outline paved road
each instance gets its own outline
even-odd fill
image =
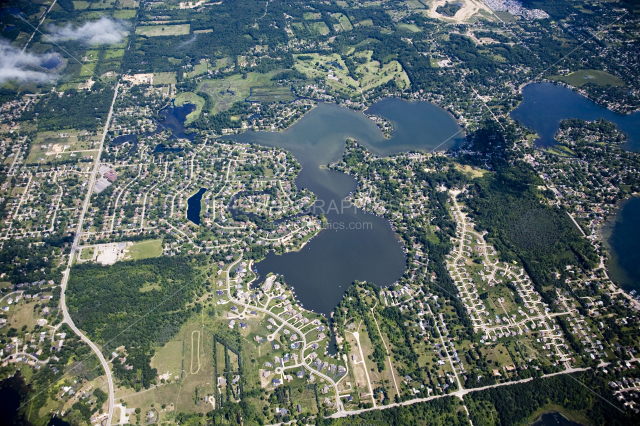
[[[60,307],[63,313],[63,322],[67,323],[77,336],[89,346],[99,359],[108,381],[108,416],[106,422],[106,426],[111,424],[114,406],[114,384],[109,365],[98,346],[82,333],[75,325],[69,314],[66,304],[66,288],[69,278],[74,257],[78,248],[79,243],[83,228],[83,222],[88,207],[95,182],[97,173],[100,163],[100,159],[103,149],[106,136],[113,113],[113,111],[119,88],[119,82],[115,88],[114,95],[105,125],[96,157],[94,161],[94,165],[93,172],[91,173],[81,214],[78,221],[78,225],[72,247],[67,267],[63,274],[63,278],[61,284],[61,296]]]

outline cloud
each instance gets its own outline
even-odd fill
[[[196,41],[197,37],[197,34],[194,34],[191,38],[181,43],[177,46],[177,49],[180,49],[185,47],[191,44]]]
[[[51,55],[37,55],[29,53],[25,53],[9,44],[8,40],[0,39],[0,84],[4,84],[7,80],[17,80],[21,82],[33,81],[40,82],[47,82],[52,80],[56,76],[42,71],[41,64],[51,57]]]
[[[75,28],[70,24],[64,27],[58,27],[54,25],[49,26],[50,36],[53,40],[78,40],[92,45],[101,44],[113,44],[121,42],[128,33],[126,24],[121,21],[115,21],[103,16],[100,20],[92,22],[88,22],[79,27]]]

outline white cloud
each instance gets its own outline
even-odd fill
[[[92,22],[88,22],[77,28],[73,28],[71,24],[64,27],[57,27],[54,25],[49,26],[50,36],[53,40],[77,40],[88,43],[93,45],[98,44],[113,44],[121,42],[124,37],[128,34],[127,27],[122,21],[114,21],[104,16],[100,20]]]
[[[49,73],[45,72],[39,70],[40,65],[52,56],[50,55],[37,55],[29,53],[25,53],[9,44],[8,40],[0,39],[0,85],[9,80],[17,80],[21,82],[31,81],[42,82],[46,82],[51,80],[56,76]]]

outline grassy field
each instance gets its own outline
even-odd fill
[[[134,10],[118,10],[114,11],[112,16],[116,19],[126,19],[124,20],[133,19],[136,15],[136,11]]]
[[[416,33],[423,31],[418,26],[414,24],[399,23],[395,26],[400,30],[404,30]]]
[[[95,2],[91,3],[91,9],[99,10],[110,9],[115,5],[116,1],[117,0],[104,0],[100,2]]]
[[[303,16],[304,19],[307,20],[316,20],[321,19],[321,13],[305,12]]]
[[[330,30],[329,28],[324,22],[320,21],[321,22],[313,22],[309,24],[309,26],[310,30],[315,32],[316,33],[321,35],[325,35],[329,34]]]
[[[254,102],[267,102],[288,101],[292,101],[295,99],[293,95],[289,86],[284,87],[280,86],[276,86],[272,87],[255,87],[251,88],[251,93],[247,100]]]
[[[196,109],[186,116],[185,124],[189,124],[195,120],[199,117],[205,104],[205,100],[203,98],[192,92],[183,92],[178,94],[174,101],[175,106],[181,106],[188,103],[196,105]]]
[[[162,72],[158,73],[154,73],[153,84],[156,85],[161,85],[176,84],[177,80],[176,79],[176,73],[174,72]]]
[[[352,26],[350,21],[349,20],[344,14],[340,13],[335,13],[331,15],[334,19],[338,20],[339,23],[342,31],[349,31],[353,29],[353,26]]]
[[[78,160],[88,155],[94,155],[96,151],[94,151],[95,145],[99,140],[99,136],[86,134],[82,136],[83,131],[71,130],[61,132],[51,131],[38,133],[35,140],[31,145],[26,164],[36,164],[49,161],[54,162],[67,161],[65,160],[74,159]]]
[[[80,256],[80,259],[83,260],[88,260],[92,259],[95,251],[95,249],[94,247],[90,247],[88,248],[82,249]]]
[[[489,173],[487,170],[485,170],[467,165],[462,165],[456,162],[455,167],[456,169],[466,174],[472,178],[478,178],[484,176],[484,174]]]
[[[90,3],[86,1],[73,1],[74,9],[77,10],[82,10],[87,9],[90,5]]]
[[[254,73],[248,73],[246,79],[242,79],[242,75],[238,74],[233,75],[224,79],[204,80],[198,85],[197,92],[205,92],[213,99],[213,107],[210,113],[215,114],[224,111],[230,108],[233,103],[244,100],[251,95],[251,87],[259,87],[264,88],[272,85],[271,77],[276,74],[278,70],[266,74]]]
[[[565,146],[561,145],[554,145],[556,146],[546,148],[545,151],[564,157],[575,157],[575,152],[569,148]]]
[[[162,242],[161,238],[156,240],[151,240],[139,242],[135,243],[127,249],[129,257],[134,260],[137,260],[160,256],[162,253]]]
[[[553,76],[549,78],[553,80],[562,81],[575,87],[580,87],[585,84],[592,83],[601,86],[624,86],[625,84],[623,80],[618,77],[602,71],[596,70],[579,70],[565,76]]]
[[[204,74],[208,71],[209,65],[208,60],[200,60],[202,61],[198,64],[194,66],[193,70],[185,73],[185,77],[188,78],[192,78],[198,75]]]
[[[203,324],[197,315],[192,320],[183,326],[176,336],[156,352],[151,362],[151,366],[158,369],[158,375],[169,374],[169,384],[162,385],[151,391],[135,395],[127,395],[124,399],[130,407],[140,407],[142,411],[150,409],[152,404],[157,405],[175,403],[174,407],[177,411],[206,413],[212,409],[211,405],[204,402],[203,398],[207,395],[214,394],[215,378],[212,353],[213,349],[213,336]],[[116,399],[120,398],[120,394],[116,394]]]
[[[95,72],[95,68],[97,64],[97,61],[93,62],[84,63],[80,69],[80,72],[79,76],[82,77],[86,77],[93,76],[94,72]]]
[[[108,59],[121,58],[124,54],[125,50],[123,49],[109,49],[105,51],[105,54],[104,59]]]
[[[179,25],[163,25],[141,26],[136,28],[136,34],[148,37],[161,36],[171,36],[186,35],[190,33],[190,24],[181,24]]]

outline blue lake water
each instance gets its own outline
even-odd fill
[[[629,140],[623,147],[628,150],[640,152],[640,111],[629,115],[620,115],[600,106],[583,96],[566,87],[550,83],[534,83],[523,87],[523,100],[519,106],[509,114],[512,118],[519,121],[536,132],[540,138],[535,142],[539,146],[545,147],[555,144],[554,137],[561,120],[569,118],[577,118],[590,121],[603,118],[616,124],[619,129],[627,134]]]
[[[640,197],[636,196],[622,202],[617,211],[603,229],[602,234],[606,245],[609,250],[611,257],[607,264],[608,273],[611,279],[627,291],[635,290],[640,292]]]
[[[366,112],[381,115],[393,122],[394,130],[389,139],[385,138],[375,123],[361,113],[352,111],[334,104],[321,103],[285,132],[247,132],[240,135],[224,137],[246,143],[253,142],[265,146],[276,146],[288,150],[303,167],[295,182],[297,187],[310,189],[318,198],[316,214],[324,213],[331,226],[309,241],[301,251],[277,255],[272,252],[256,266],[262,278],[269,272],[284,274],[284,280],[295,289],[296,295],[305,308],[329,315],[342,298],[345,291],[355,280],[371,282],[381,286],[390,285],[402,277],[406,267],[406,258],[399,238],[386,219],[352,208],[341,209],[343,199],[356,188],[355,178],[329,169],[324,166],[341,158],[347,138],[354,138],[378,155],[386,156],[403,151],[414,150],[431,151],[435,149],[442,150],[455,146],[463,140],[464,135],[453,117],[445,111],[428,102],[409,102],[392,98],[377,103]],[[337,210],[328,208],[337,205]]]
[[[131,142],[133,145],[130,152],[134,152],[137,148],[138,142],[138,137],[152,136],[159,132],[166,130],[170,130],[172,134],[172,138],[168,139],[168,143],[176,142],[178,138],[192,140],[196,134],[189,134],[184,126],[184,121],[189,113],[195,110],[196,106],[192,104],[184,104],[183,106],[177,107],[167,107],[162,109],[159,114],[163,116],[163,119],[157,122],[157,127],[155,131],[151,132],[146,132],[139,134],[131,134],[119,136],[113,139],[112,143],[117,145],[126,142]],[[175,152],[179,152],[184,149],[180,147],[174,148],[160,144],[154,148],[154,153]]]
[[[187,219],[197,225],[201,225],[200,224],[201,200],[203,195],[206,191],[206,188],[201,188],[197,193],[190,197],[187,201],[188,208],[187,211]]]

